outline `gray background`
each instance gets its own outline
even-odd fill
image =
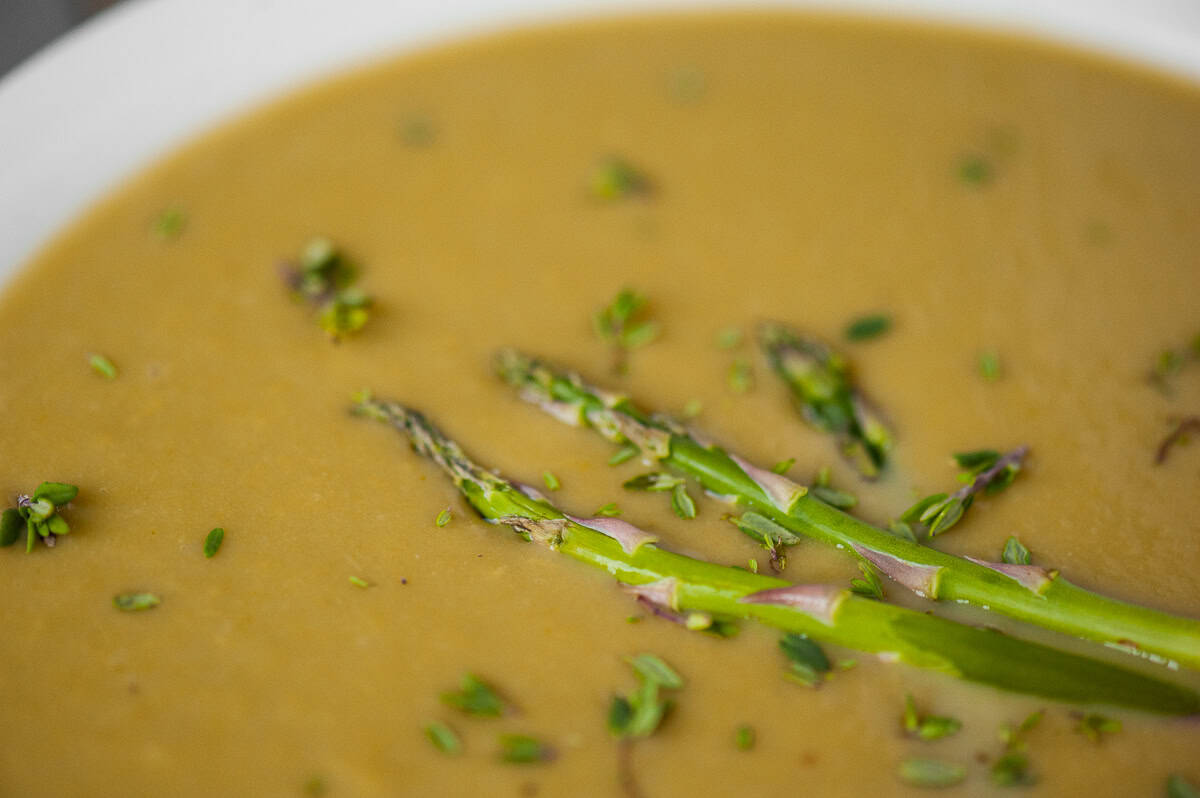
[[[5,74],[39,49],[75,25],[118,1],[116,0],[0,0],[0,75]]]

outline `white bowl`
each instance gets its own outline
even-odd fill
[[[0,285],[56,231],[126,177],[206,127],[324,74],[390,54],[492,29],[550,19],[668,9],[697,9],[717,5],[689,0],[461,0],[434,5],[392,0],[133,0],[103,14],[35,56],[0,83]],[[772,6],[849,10],[853,12],[924,18],[1029,34],[1115,55],[1200,81],[1200,3],[1188,0],[795,0]],[[719,6],[763,6],[762,1],[726,0]]]

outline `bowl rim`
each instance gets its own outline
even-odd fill
[[[398,3],[393,0],[265,0],[249,4],[200,0],[127,0],[78,27],[15,68],[0,83],[0,169],[5,189],[0,194],[0,287],[65,226],[128,178],[198,134],[317,79],[392,55],[498,30],[543,23],[650,12],[745,10],[804,10],[858,14],[1018,34],[1108,56],[1200,84],[1200,5],[1176,0],[1062,0],[794,0],[769,3],[753,0],[466,0],[437,4]]]

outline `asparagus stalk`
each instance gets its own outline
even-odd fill
[[[742,516],[761,516],[791,534],[792,540],[776,540],[786,545],[800,534],[846,550],[924,598],[968,603],[1054,630],[1107,644],[1170,665],[1181,664],[1200,669],[1200,622],[1097,595],[1066,581],[1057,570],[957,557],[890,534],[808,495],[806,488],[717,447],[667,417],[642,413],[625,397],[586,385],[579,377],[508,349],[498,354],[497,365],[500,375],[520,391],[521,396],[568,424],[591,427],[613,442],[636,446],[645,457],[696,479],[706,491],[733,501],[750,511]]]
[[[460,447],[418,413],[399,404],[366,397],[356,406],[359,413],[392,425],[407,436],[415,451],[433,461],[449,476],[468,503],[488,522],[508,526],[523,537],[610,573],[636,597],[672,612],[751,619],[794,633],[875,654],[888,661],[902,662],[991,686],[1072,703],[1109,704],[1164,714],[1200,713],[1200,696],[1190,689],[1113,665],[1015,638],[853,595],[849,590],[821,585],[794,585],[780,579],[694,559],[658,548],[655,537],[617,518],[578,518],[566,515],[533,489],[513,483],[471,461]]]
[[[866,479],[877,478],[892,444],[892,434],[882,419],[852,383],[848,364],[840,355],[818,340],[802,336],[785,326],[774,323],[762,323],[758,331],[759,342],[771,368],[789,387],[798,410],[809,424],[835,435],[843,457]]]

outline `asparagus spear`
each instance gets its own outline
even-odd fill
[[[790,534],[790,540],[779,534],[772,542],[787,545],[806,535],[849,552],[925,598],[969,603],[1052,629],[1111,645],[1162,662],[1200,667],[1200,622],[1100,596],[1067,582],[1056,570],[958,557],[894,536],[808,495],[804,487],[715,446],[665,416],[642,413],[627,398],[586,385],[578,376],[552,367],[509,349],[498,354],[497,367],[502,377],[519,390],[522,397],[570,425],[591,427],[613,442],[636,446],[645,457],[694,478],[709,492],[736,502],[748,510],[742,517],[754,516]]]
[[[397,403],[364,397],[355,410],[404,432],[416,452],[434,461],[452,480],[467,502],[487,521],[510,527],[524,538],[609,572],[636,597],[676,613],[753,619],[787,631],[876,654],[888,661],[897,661],[1000,688],[1072,703],[1105,703],[1165,714],[1200,713],[1200,696],[1189,689],[1113,665],[1011,637],[992,630],[971,627],[915,611],[855,596],[847,589],[821,585],[801,585],[672,553],[656,546],[656,537],[617,518],[577,518],[563,513],[533,489],[513,483],[473,462],[454,441],[450,440],[419,413]]]
[[[788,385],[801,415],[812,425],[835,435],[842,454],[865,479],[876,479],[892,445],[892,435],[885,423],[852,383],[848,365],[842,357],[818,340],[802,336],[785,326],[774,323],[762,323],[758,330],[759,342],[773,371]]]

